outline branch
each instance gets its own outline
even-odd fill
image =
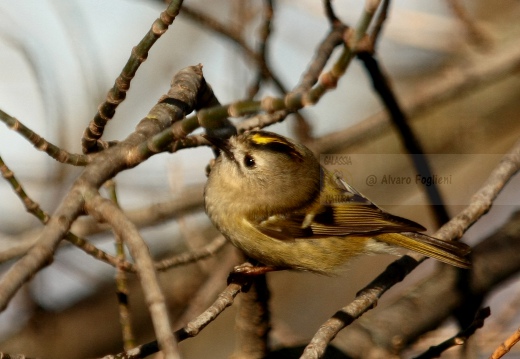
[[[76,154],[72,154],[49,142],[27,127],[17,119],[11,116],[0,109],[0,120],[6,124],[11,130],[13,130],[29,141],[37,150],[45,152],[52,158],[61,163],[70,164],[76,166],[85,166],[91,162],[91,156]]]
[[[460,0],[446,0],[446,2],[451,9],[454,14],[459,19],[465,30],[467,34],[470,43],[475,46],[483,50],[488,50],[493,46],[491,37],[469,14],[467,10],[463,5]]]
[[[82,142],[83,152],[86,154],[103,150],[107,148],[108,144],[99,141],[109,120],[114,116],[117,107],[125,98],[131,82],[141,64],[146,60],[149,51],[155,43],[167,30],[179,13],[183,0],[171,1],[167,9],[160,14],[159,18],[154,21],[149,31],[143,38],[138,45],[133,48],[130,56],[121,73],[108,93],[105,101],[99,106],[98,111],[94,118],[84,132]]]
[[[293,93],[302,94],[309,91],[317,82],[324,68],[331,56],[334,49],[338,46],[343,43],[343,38],[348,28],[340,24],[332,29],[330,31],[314,53],[314,57],[309,64],[307,69],[301,78],[298,85],[293,89]],[[260,114],[239,123],[237,127],[239,132],[243,132],[255,128],[261,128],[282,121],[292,112],[286,108],[265,114]]]
[[[464,344],[474,333],[484,325],[484,320],[491,314],[489,306],[478,311],[472,323],[465,329],[461,331],[451,338],[438,345],[430,347],[429,349],[419,356],[415,357],[415,359],[425,359],[438,358],[445,351],[455,346],[459,346]]]
[[[442,266],[434,273],[409,290],[393,303],[376,312],[367,314],[361,320],[340,333],[334,343],[340,347],[344,352],[354,357],[369,357],[371,353],[391,353],[399,352],[408,344],[413,342],[426,332],[437,327],[456,311],[466,301],[466,293],[459,290],[461,278],[459,270],[446,266]],[[520,271],[520,262],[517,257],[520,250],[520,243],[517,239],[520,234],[520,212],[516,212],[506,225],[477,245],[473,250],[473,265],[467,280],[471,295],[483,297]],[[415,313],[412,321],[410,317],[410,313]],[[378,342],[374,343],[374,338],[378,338]]]
[[[417,254],[411,254],[401,258],[393,263],[371,283],[358,293],[354,301],[339,311],[330,319],[322,325],[306,348],[302,357],[306,359],[321,357],[330,341],[344,328],[376,305],[378,300],[386,291],[399,282],[421,262],[426,259]],[[443,240],[458,240],[467,229],[489,210],[495,198],[509,180],[520,168],[520,141],[515,144],[510,153],[504,156],[500,163],[492,172],[485,184],[472,198],[469,205],[461,212],[437,231],[433,236]],[[400,323],[394,322],[394,326],[388,325],[382,326],[383,331],[392,328],[397,332],[398,328],[393,328]],[[377,323],[381,326],[381,320],[379,315]],[[373,342],[368,348],[374,348]],[[351,349],[347,352],[351,353],[356,349]],[[358,353],[351,356],[363,356]],[[370,350],[365,347],[359,350]],[[474,262],[474,272],[477,264]]]
[[[153,322],[156,335],[161,348],[166,358],[175,358],[180,357],[176,343],[173,336],[167,308],[165,302],[154,267],[153,261],[148,248],[135,226],[128,219],[116,204],[107,199],[102,198],[98,193],[87,193],[88,199],[85,204],[85,208],[89,213],[100,221],[106,221],[111,225],[116,235],[122,239],[128,247],[133,258],[135,260],[140,280]]]
[[[412,160],[417,173],[426,178],[433,178],[433,174],[427,158],[424,153],[423,147],[410,126],[409,121],[403,111],[392,89],[389,81],[381,69],[375,57],[367,51],[358,53],[357,57],[362,61],[372,80],[373,87],[384,104],[390,116],[391,120],[398,130],[401,140]],[[428,196],[431,210],[435,216],[438,226],[440,226],[449,220],[449,216],[438,187],[435,183],[428,186],[425,183],[423,186]]]
[[[419,86],[414,89],[414,97],[402,100],[402,108],[409,118],[414,118],[436,106],[452,101],[485,86],[495,83],[510,76],[520,65],[520,47],[518,42],[512,42],[503,47],[502,51],[492,52],[479,58],[479,61],[468,65],[468,63],[452,67],[437,75],[424,86]],[[381,112],[349,128],[326,135],[309,145],[316,153],[331,153],[339,147],[350,147],[389,129],[388,116],[385,111]]]
[[[519,328],[497,348],[489,358],[490,359],[498,359],[502,357],[509,352],[514,345],[520,341],[520,328]]]
[[[156,204],[143,210],[138,210],[125,215],[135,226],[144,225],[138,220],[155,223],[163,218],[167,214],[174,214],[179,215],[190,209],[193,204],[200,208],[202,195],[199,188],[195,188],[193,193],[194,197],[190,197],[189,201],[173,202],[173,201],[160,204]],[[157,271],[163,271],[174,267],[191,263],[213,256],[217,252],[226,244],[225,238],[221,236],[217,236],[213,241],[201,248],[164,259],[159,262],[154,264]],[[69,231],[64,238],[69,242],[93,257],[117,268],[129,272],[137,272],[134,264],[111,255],[101,250],[93,245],[83,238]],[[12,172],[3,161],[0,156],[0,171],[3,177],[8,181],[19,197],[29,213],[33,214],[36,217],[44,224],[48,223],[49,215],[41,209],[39,205],[30,198]],[[37,242],[35,240],[16,247],[12,250],[2,251],[0,257],[0,263],[4,262],[24,254]],[[92,221],[88,221],[89,234],[98,233],[100,228],[97,226],[98,231],[92,229],[93,224]],[[169,215],[169,219],[174,218]]]
[[[118,303],[119,321],[121,328],[123,344],[125,350],[133,348],[136,344],[134,332],[132,326],[132,319],[130,311],[128,281],[126,273],[121,264],[126,261],[126,256],[123,238],[115,233],[114,237],[115,243],[114,242],[117,257],[117,261],[115,275],[116,291],[116,295]],[[110,199],[117,208],[121,211],[118,200],[115,180],[108,180],[105,184]]]
[[[268,306],[270,295],[265,275],[256,276],[252,279],[253,283],[249,291],[239,298],[238,306],[235,324],[237,335],[234,354],[230,357],[235,359],[244,358],[264,358],[267,354],[269,350],[268,345],[268,336],[270,329],[270,314]]]
[[[62,239],[68,232],[72,224],[83,211],[86,198],[95,190],[122,170],[134,167],[154,153],[149,153],[145,156],[137,158],[130,156],[132,153],[131,149],[138,145],[154,134],[170,126],[172,122],[184,117],[186,113],[193,110],[201,84],[202,74],[200,67],[190,67],[179,72],[172,81],[172,86],[168,94],[169,98],[176,99],[181,107],[171,104],[160,103],[154,106],[147,117],[138,124],[135,132],[119,144],[96,155],[93,160],[83,171],[43,230],[38,242],[32,247],[25,256],[15,263],[11,267],[0,280],[0,309],[4,310],[10,300],[17,290],[39,270],[50,263],[55,250]]]

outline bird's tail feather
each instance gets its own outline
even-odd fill
[[[457,267],[464,268],[471,268],[471,263],[466,257],[470,252],[470,247],[465,244],[460,242],[446,241],[435,238],[422,234],[414,232],[404,232],[402,233],[386,233],[375,236],[374,238],[388,244],[399,246],[419,253]]]

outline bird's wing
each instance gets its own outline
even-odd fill
[[[314,206],[310,209],[298,210],[288,213],[273,215],[256,223],[257,229],[269,236],[284,240],[293,240],[299,238],[320,238],[328,236],[337,236],[358,235],[371,236],[383,233],[408,232],[422,231],[426,228],[410,220],[390,214],[381,209],[346,183],[342,182],[338,184],[333,196],[324,197]]]

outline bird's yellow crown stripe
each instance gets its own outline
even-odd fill
[[[251,138],[251,139],[255,144],[262,145],[273,143],[279,143],[287,145],[289,143],[283,139],[279,137],[271,136],[266,136],[265,134],[255,133]]]

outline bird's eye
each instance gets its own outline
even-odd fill
[[[248,168],[253,168],[255,165],[255,160],[250,154],[246,154],[244,157],[244,165]]]

